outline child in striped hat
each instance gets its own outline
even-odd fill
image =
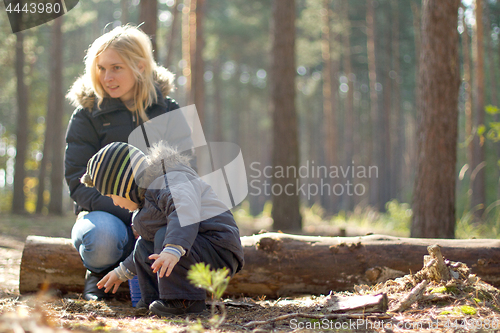
[[[80,180],[88,187],[95,187],[100,193],[111,197],[116,205],[134,212],[138,208],[142,201],[139,197],[139,188],[136,181],[145,170],[147,166],[146,157],[144,153],[132,145],[118,142],[114,142],[109,144],[96,153],[88,162],[87,167],[87,171]]]
[[[101,194],[110,196],[116,205],[134,212],[133,227],[139,236],[133,253],[97,283],[98,288],[115,293],[122,282],[132,278],[137,274],[142,298],[135,307],[148,309],[153,313],[160,316],[178,315],[202,312],[205,308],[206,292],[190,283],[187,278],[187,273],[190,267],[199,262],[204,262],[217,269],[227,267],[232,276],[243,267],[244,260],[238,228],[231,213],[218,198],[212,188],[202,180],[189,165],[189,158],[163,142],[154,145],[146,155],[137,148],[129,144],[116,142],[104,147],[89,160],[86,173],[80,181],[87,186],[95,187]],[[181,221],[181,215],[187,211],[189,216],[195,216],[191,222]],[[219,212],[215,217],[205,212]]]

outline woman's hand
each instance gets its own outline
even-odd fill
[[[100,280],[97,284],[98,288],[100,289],[105,288],[105,292],[108,293],[113,287],[112,293],[116,293],[120,285],[123,281],[118,278],[117,274],[113,271],[111,271]]]
[[[149,256],[149,259],[156,261],[151,265],[154,274],[160,271],[159,276],[161,279],[164,275],[168,277],[179,260],[178,261],[177,257],[169,253],[162,252],[159,254],[153,254]]]

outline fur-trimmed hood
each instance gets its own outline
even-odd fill
[[[85,74],[82,74],[73,84],[66,96],[73,106],[86,108],[92,110],[94,105],[96,96],[91,84]],[[158,66],[154,73],[156,86],[165,98],[168,95],[174,87],[174,74],[172,73],[162,66]]]
[[[171,146],[164,141],[161,141],[152,145],[147,155],[148,166],[143,175],[141,181],[141,185],[145,185],[148,186],[154,182],[157,178],[162,177],[166,173],[173,171],[180,171],[191,174],[194,177],[198,177],[197,173],[191,168],[189,163],[191,159],[191,156],[179,153],[176,148]]]

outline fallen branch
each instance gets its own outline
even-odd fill
[[[428,284],[428,280],[424,280],[421,282],[411,290],[411,292],[406,295],[397,306],[390,310],[392,312],[401,312],[405,310],[420,299],[422,298],[424,292]]]

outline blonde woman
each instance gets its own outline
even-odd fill
[[[130,26],[120,26],[96,39],[88,50],[85,59],[85,73],[75,81],[67,96],[76,108],[69,123],[66,136],[65,175],[71,197],[75,202],[75,212],[78,216],[71,235],[74,245],[79,252],[87,271],[83,297],[87,300],[100,300],[109,295],[97,288],[96,283],[119,263],[130,254],[134,247],[135,239],[131,226],[131,212],[114,205],[112,199],[102,195],[94,188],[85,187],[80,181],[86,170],[88,160],[103,147],[112,142],[127,142],[130,133],[145,121],[180,107],[168,95],[172,88],[173,74],[154,63],[152,46],[149,37],[136,27]]]

